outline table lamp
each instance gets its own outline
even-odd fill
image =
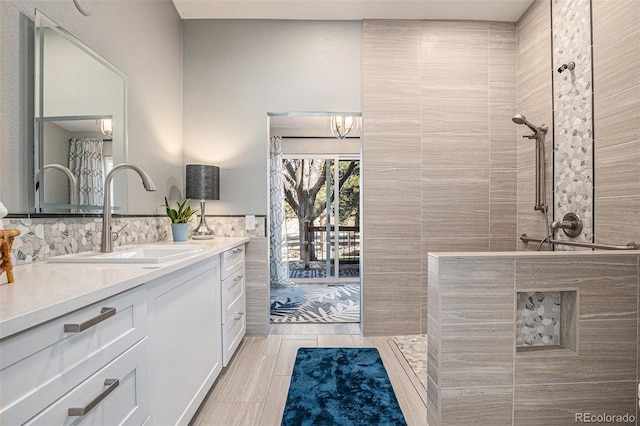
[[[210,165],[192,164],[186,166],[186,197],[192,199],[200,199],[200,223],[192,233],[192,239],[210,239],[214,237],[214,232],[207,226],[205,216],[205,200],[219,200],[219,167]]]

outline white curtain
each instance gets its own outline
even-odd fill
[[[69,167],[78,178],[79,194],[79,204],[84,205],[90,205],[103,206],[104,187],[103,141],[96,138],[86,138],[84,139],[70,139]]]
[[[289,271],[288,262],[284,259],[282,254],[284,249],[286,249],[286,240],[284,196],[283,175],[282,140],[281,136],[272,136],[270,142],[270,233],[271,237],[270,246],[270,283],[271,287],[285,287],[295,285],[289,278]]]

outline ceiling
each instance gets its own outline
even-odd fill
[[[328,0],[172,0],[182,19],[281,19],[304,20],[351,20],[374,19],[419,19],[466,20],[517,21],[534,0]]]

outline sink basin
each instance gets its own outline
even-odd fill
[[[168,261],[195,254],[203,250],[201,247],[188,246],[183,247],[166,245],[168,246],[139,246],[121,247],[110,253],[90,252],[84,252],[73,254],[58,256],[49,258],[47,262],[58,263],[159,263]]]

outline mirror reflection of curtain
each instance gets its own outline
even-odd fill
[[[282,138],[279,136],[272,136],[270,142],[270,229],[271,233],[270,250],[270,287],[285,287],[295,285],[289,278],[289,269],[287,260],[283,258],[282,254],[286,246],[286,232],[285,225],[286,219],[284,201],[283,169],[282,146]]]
[[[103,141],[96,138],[85,138],[83,139],[70,139],[69,163],[69,167],[78,178],[79,194],[79,205],[89,205],[102,206],[103,202],[104,190],[103,147]]]

